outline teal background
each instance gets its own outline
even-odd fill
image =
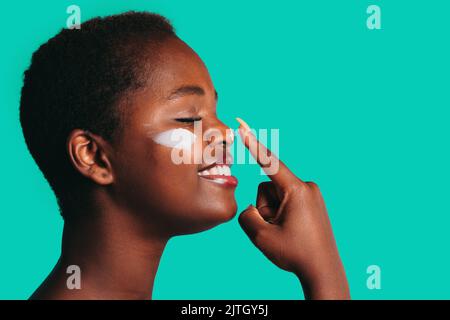
[[[53,194],[25,147],[18,119],[18,105],[23,71],[28,66],[32,52],[65,25],[68,5],[77,4],[82,8],[82,22],[93,16],[118,13],[132,9],[158,12],[168,17],[174,24],[180,37],[193,47],[206,62],[220,96],[218,113],[228,125],[235,126],[234,117],[239,116],[247,120],[253,128],[280,128],[280,157],[303,179],[316,181],[322,188],[351,287],[352,297],[359,299],[450,299],[450,252],[450,209],[449,92],[450,56],[448,16],[450,12],[450,1],[362,0],[322,1],[162,1],[18,1],[1,2],[0,98],[1,173],[0,192],[0,299],[26,299],[45,277],[58,258],[62,225]],[[298,299],[303,297],[296,278],[272,265],[250,242],[235,220],[206,232],[172,239],[164,254],[154,288],[154,299]],[[233,168],[241,182],[236,193],[240,211],[255,200],[257,184],[265,179],[254,164]],[[382,8],[382,31],[366,29],[366,7],[376,3]],[[368,290],[366,268],[372,264],[380,265],[382,272],[382,290]]]

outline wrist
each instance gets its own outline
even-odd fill
[[[346,300],[350,299],[350,292],[348,283],[343,266],[340,262],[338,265],[331,266],[323,268],[310,268],[307,270],[299,270],[294,272],[299,280],[302,286],[305,298],[308,300]]]

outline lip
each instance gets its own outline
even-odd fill
[[[237,178],[233,176],[217,175],[202,175],[204,176],[199,176],[199,177],[207,180],[214,183],[227,187],[236,187],[238,183],[238,179]]]

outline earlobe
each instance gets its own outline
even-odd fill
[[[105,151],[106,143],[102,138],[84,130],[76,129],[71,132],[67,141],[67,146],[70,159],[73,165],[78,172],[87,178],[100,185],[107,185],[113,183],[113,176],[111,164]]]

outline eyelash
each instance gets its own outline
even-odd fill
[[[175,119],[176,121],[186,123],[191,123],[202,120],[202,118],[200,117],[192,117],[190,118],[179,118]]]

